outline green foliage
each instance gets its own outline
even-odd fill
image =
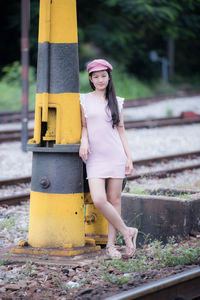
[[[116,239],[115,243],[116,245],[120,245],[120,246],[124,244],[124,242],[123,237],[121,233],[118,233]]]
[[[126,73],[117,68],[117,65],[116,68],[113,72],[113,79],[115,84],[116,92],[117,95],[123,97],[127,99],[136,99],[148,97],[152,97],[155,95],[152,89],[144,82],[139,81],[135,76]]]
[[[21,106],[21,99],[22,95],[21,84],[21,67],[20,63],[16,61],[13,64],[5,66],[2,71],[3,71],[4,75],[1,80],[0,83],[0,109],[3,110],[20,110]],[[35,75],[35,70],[32,66],[29,69],[29,110],[34,109],[35,103],[36,82]]]
[[[4,228],[8,230],[9,230],[13,227],[14,227],[16,223],[16,219],[14,218],[6,218],[0,221],[0,229],[3,230]]]
[[[173,115],[173,110],[170,108],[168,108],[166,112],[166,116],[168,117],[172,117]]]
[[[167,57],[166,51],[168,38],[171,37],[175,39],[175,66],[176,72],[183,75],[188,74],[199,74],[199,67],[200,61],[198,53],[200,49],[199,33],[200,29],[200,1],[191,0],[189,1],[181,1],[152,0],[148,1],[140,0],[136,0],[132,1],[128,0],[99,0],[95,2],[95,12],[93,6],[88,4],[88,0],[82,0],[77,2],[78,12],[79,36],[79,40],[81,44],[80,55],[80,62],[81,70],[84,69],[86,61],[95,57],[95,48],[97,57],[104,57],[109,60],[110,58],[126,67],[126,70],[143,78],[156,78],[161,77],[161,73],[160,63],[152,63],[149,59],[149,51],[156,50],[160,56]],[[94,51],[93,55],[84,53],[84,57],[82,57],[82,44],[90,45]],[[85,15],[88,16],[86,21]]]
[[[130,75],[121,70],[116,68],[113,72],[113,77],[114,85],[116,90],[116,94],[127,99],[135,99],[149,97],[151,97],[155,94],[147,84],[140,81],[132,75]],[[89,83],[88,76],[88,72],[83,70],[80,74],[79,78],[80,82],[80,92],[83,93],[87,93],[92,91],[90,86]]]
[[[37,273],[32,262],[33,261],[27,261],[25,267],[22,271],[22,274],[25,276],[30,276],[30,277],[35,275]]]
[[[170,243],[165,246],[164,248],[162,245],[160,245],[156,247],[154,252],[154,256],[158,264],[167,266],[188,265],[192,264],[196,264],[200,262],[200,248],[198,247],[194,248],[190,248],[189,244],[187,243],[184,244],[179,247],[174,247],[172,243],[171,245]],[[163,249],[162,250],[162,251],[159,250]]]
[[[123,284],[129,281],[130,279],[130,275],[121,276],[117,276],[113,274],[107,273],[109,272],[104,272],[102,275],[102,277],[103,279],[108,281],[113,284]]]
[[[129,193],[143,195],[149,195],[149,192],[141,188],[137,187],[131,188],[130,186]]]
[[[137,272],[163,268],[167,266],[167,267],[171,267],[183,265],[200,264],[200,247],[198,241],[196,246],[191,247],[188,242],[183,243],[178,245],[173,237],[169,239],[167,244],[165,245],[160,241],[156,240],[145,246],[143,248],[137,249],[134,259],[125,260],[119,259],[112,259],[108,261],[100,260],[102,271],[102,277],[110,282],[114,284],[120,284],[128,281],[132,278],[134,278],[134,273]],[[121,272],[120,274],[119,269]]]
[[[149,59],[149,51],[156,50],[160,56],[167,57],[167,41],[169,37],[175,38],[175,69],[176,73],[189,78],[190,75],[199,74],[200,56],[199,57],[200,45],[199,33],[200,31],[200,0],[195,0],[183,1],[151,0],[147,1],[143,0],[96,0],[95,5],[91,5],[91,1],[87,0],[77,0],[77,7],[78,34],[79,42],[79,55],[81,71],[85,69],[85,63],[89,60],[98,57],[105,57],[123,65],[129,73],[135,74],[137,78],[160,78],[160,63],[152,63]],[[20,9],[21,3],[17,1],[11,1],[9,2],[4,2],[4,8],[0,19],[2,31],[2,42],[0,48],[0,65],[3,66],[20,59],[20,34],[21,28]],[[36,67],[37,60],[38,40],[39,8],[39,0],[32,0],[30,4],[30,63]]]
[[[9,259],[12,255],[12,253],[9,253],[7,256],[7,257],[0,259],[0,266],[5,265],[8,263]]]

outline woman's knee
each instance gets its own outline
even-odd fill
[[[92,195],[92,199],[94,204],[96,208],[100,209],[105,206],[107,201],[106,198],[101,195]]]
[[[109,194],[111,193],[107,194],[107,198],[110,203],[114,206],[119,206],[121,203],[121,194],[113,194],[115,193],[111,194],[113,193]]]

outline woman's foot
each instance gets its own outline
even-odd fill
[[[110,257],[116,259],[120,259],[121,257],[121,253],[117,250],[115,245],[107,245],[106,248],[106,254]]]
[[[124,235],[124,239],[126,244],[126,250],[125,248],[126,254],[128,257],[132,257],[136,250],[136,241],[138,233],[138,229],[137,228],[133,228],[129,227],[128,230],[128,234]]]

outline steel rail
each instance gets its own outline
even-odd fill
[[[196,169],[200,168],[200,163],[196,163],[198,164],[194,164],[186,166],[173,168],[166,169],[162,170],[147,172],[142,173],[127,177],[127,180],[130,181],[140,178],[147,177],[154,177],[163,178],[168,177],[169,173],[170,174],[181,172],[187,170]]]
[[[0,180],[0,187],[5,186],[12,185],[16,185],[20,183],[29,183],[31,180],[31,176],[26,176],[28,177],[21,177],[8,179]]]
[[[200,296],[200,267],[191,270],[182,272],[178,274],[170,276],[164,279],[159,280],[151,283],[146,284],[140,287],[135,288],[110,297],[104,298],[106,300],[131,300],[135,299],[142,300],[154,300],[158,299],[167,300],[174,300],[178,296],[183,296],[190,300],[195,299]]]
[[[6,130],[4,131],[0,131],[0,143],[5,142],[17,141],[21,139],[21,130]],[[29,138],[33,137],[33,129],[29,129],[28,134],[29,132]]]
[[[187,157],[189,158],[193,158],[200,155],[200,151],[189,151],[191,152],[180,153],[168,155],[156,157],[151,157],[146,159],[134,160],[133,161],[134,166],[135,164],[139,165],[141,164],[143,165],[154,162],[166,160],[170,160],[178,158],[183,158]]]
[[[155,119],[147,120],[127,121],[124,122],[125,128],[126,130],[136,128],[138,129],[141,128],[150,128],[168,126],[178,126],[187,124],[191,124],[200,123],[200,117],[186,118],[177,118],[172,117],[172,118]],[[16,141],[21,139],[21,130],[14,130],[10,129],[8,130],[0,131],[0,140],[1,144],[3,142]],[[33,135],[34,129],[29,129],[28,131],[30,139]]]
[[[148,158],[148,159],[133,160],[133,166],[138,165],[146,165],[149,163],[159,162],[165,160],[170,160],[178,158],[184,158],[186,157],[191,158],[191,157],[193,158],[197,156],[200,156],[200,151],[193,151],[191,152],[180,153],[175,154],[157,157]],[[21,177],[4,179],[0,180],[0,187],[5,185],[5,186],[18,184],[21,183],[27,183],[31,181],[31,176],[26,176],[28,177]],[[198,165],[192,165],[192,168],[194,168],[198,167]],[[186,167],[182,167],[183,171],[185,168]],[[152,173],[151,171],[150,173],[146,173],[148,174]],[[142,177],[144,175],[143,173]],[[156,171],[159,172],[161,171]]]
[[[21,112],[17,111],[11,111],[13,112],[8,111],[6,112],[0,112],[0,124],[10,123],[19,122],[21,121],[22,115],[21,117]],[[34,111],[29,111],[28,116],[29,120],[35,119],[34,118],[34,113],[35,115]]]
[[[3,205],[17,205],[24,201],[26,201],[30,199],[30,193],[25,193],[21,194],[18,194],[10,196],[5,196],[0,198],[0,206]]]
[[[177,95],[161,96],[148,98],[132,99],[134,100],[129,99],[126,99],[126,101],[124,101],[124,108],[129,108],[134,107],[143,106],[158,102],[173,99],[188,98],[186,97],[200,96],[200,93],[188,93],[184,95]]]
[[[200,117],[185,118],[179,117],[171,117],[169,118],[163,118],[153,119],[139,120],[125,121],[124,123],[125,129],[142,128],[152,128],[156,127],[173,126],[177,126],[191,124],[200,123]]]
[[[131,99],[125,99],[124,104],[124,108],[127,108],[136,107],[148,105],[152,103],[169,100],[170,99],[178,99],[183,98],[196,96],[200,96],[200,93],[187,93],[186,95],[182,95],[178,96],[178,95],[161,96],[149,98]],[[0,123],[6,123],[17,122],[21,121],[21,112],[19,111],[0,111]],[[35,110],[31,110],[27,113],[29,114],[29,119],[34,119]]]

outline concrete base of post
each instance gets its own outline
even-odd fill
[[[73,248],[71,244],[63,244],[63,247],[57,248],[40,248],[32,247],[25,241],[21,241],[19,242],[17,247],[11,249],[11,253],[16,254],[40,255],[61,256],[72,256],[79,255],[87,253],[89,253],[101,250],[101,247],[96,245],[95,241],[91,239],[86,239],[85,241],[86,243],[84,247],[74,247]]]

